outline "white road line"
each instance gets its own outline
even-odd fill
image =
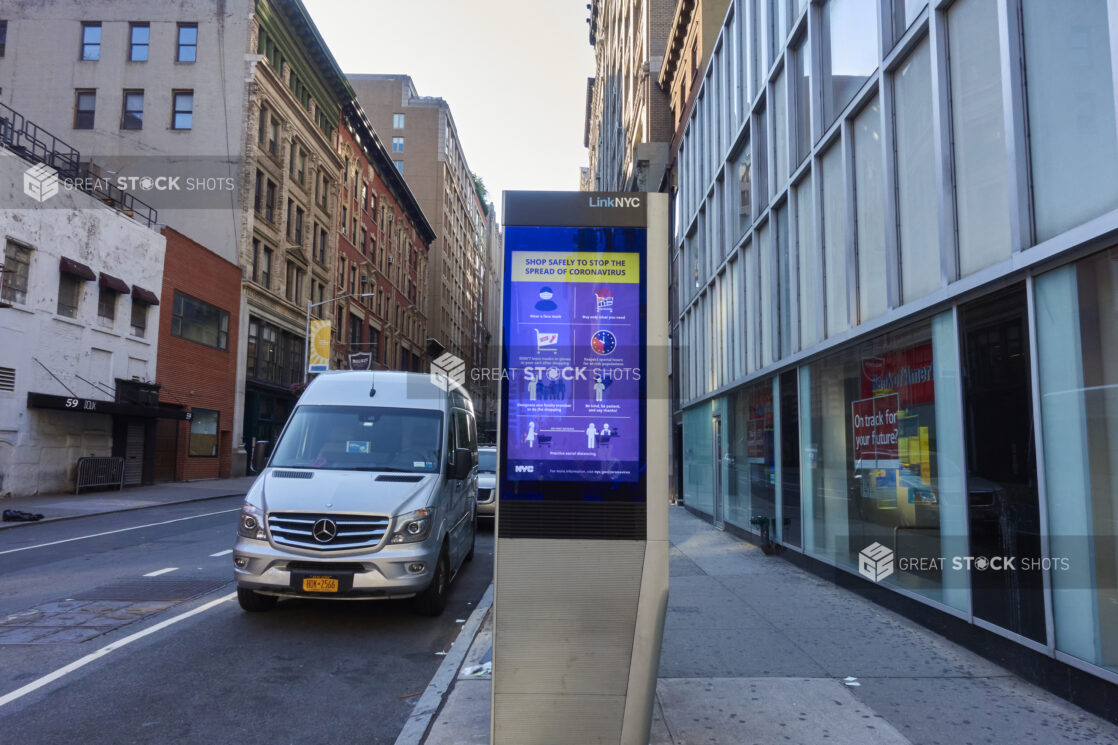
[[[239,511],[240,507],[228,510],[224,510],[148,524],[67,539],[2,551],[0,551],[0,555],[46,547],[74,541],[114,534],[139,529],[169,524],[186,520]]]
[[[78,669],[131,643],[190,617],[204,612],[234,598],[236,593],[229,594],[131,635],[108,645],[84,657],[5,695],[0,697],[0,708],[53,682]]]
[[[232,549],[229,549],[222,551],[209,555],[212,557],[219,557],[227,555],[233,553]]]
[[[154,577],[169,573],[177,570],[177,567],[169,567],[171,568],[166,568],[147,573],[142,576],[146,577]]]

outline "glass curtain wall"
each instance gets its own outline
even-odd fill
[[[961,438],[957,417],[941,423],[941,414],[959,406],[956,384],[940,385],[935,372],[957,363],[950,313],[943,320],[923,321],[814,362],[801,377],[800,395],[810,397],[802,428],[804,498],[811,522],[806,550],[853,570],[859,567],[859,553],[877,543],[894,552],[896,570],[880,581],[959,608],[966,598],[955,589],[966,584],[965,574],[940,559],[959,550],[958,531],[962,524],[963,504],[958,490],[962,465],[940,450],[940,440]]]
[[[1037,241],[1043,241],[1118,206],[1118,135],[1115,128],[1115,107],[1107,0],[1078,0],[1074,2],[1052,2],[1048,0],[1024,0],[1022,8],[1034,216]]]
[[[1043,433],[1055,639],[1057,649],[1118,673],[1118,440],[1118,249],[1113,248],[1038,277],[1035,285],[1038,363]]]

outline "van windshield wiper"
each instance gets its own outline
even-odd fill
[[[366,466],[364,467],[358,467],[346,470],[367,471],[392,472],[410,473],[414,472],[410,469],[396,467],[382,466],[384,467],[376,466]]]

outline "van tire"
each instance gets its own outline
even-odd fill
[[[432,617],[440,616],[446,607],[449,587],[449,580],[450,576],[448,559],[445,544],[443,549],[440,553],[430,585],[423,591],[415,596],[415,610],[421,615]]]
[[[247,612],[263,612],[268,611],[274,608],[278,602],[278,598],[274,596],[261,594],[247,588],[237,587],[237,594],[238,601],[242,609]]]

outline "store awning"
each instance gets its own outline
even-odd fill
[[[133,302],[138,302],[150,305],[159,305],[159,298],[152,292],[139,286],[133,285],[131,286]]]
[[[87,281],[95,281],[97,277],[93,270],[88,266],[84,264],[66,257],[60,257],[60,272],[74,276]]]
[[[184,408],[162,405],[150,406],[112,401],[61,396],[41,393],[29,392],[27,396],[27,409],[49,409],[69,411],[80,413],[116,415],[143,418],[167,418],[185,420],[191,417]]]
[[[129,286],[120,279],[102,272],[99,275],[99,285],[106,288],[121,294],[130,294]]]

